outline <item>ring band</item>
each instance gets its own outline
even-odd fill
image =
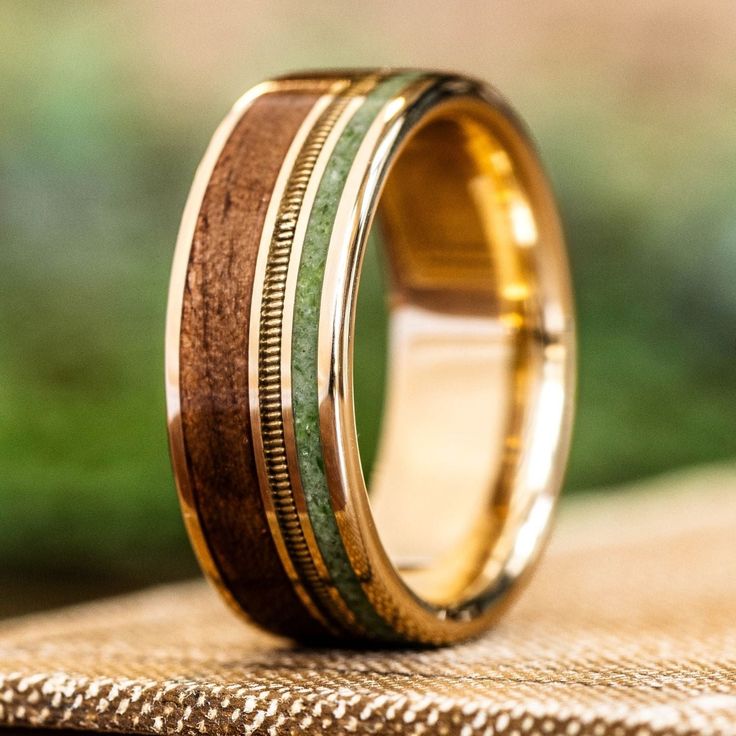
[[[566,464],[573,417],[575,370],[574,310],[565,249],[551,192],[523,125],[493,89],[467,77],[428,71],[378,70],[298,74],[263,83],[244,95],[218,129],[199,168],[183,216],[172,270],[166,333],[166,380],[170,447],[177,486],[188,531],[203,569],[235,610],[270,631],[302,639],[330,637],[386,642],[449,643],[479,634],[495,620],[527,578],[545,540]],[[364,478],[355,419],[353,373],[356,302],[370,228],[382,231],[388,284],[390,367],[378,459],[369,484]]]

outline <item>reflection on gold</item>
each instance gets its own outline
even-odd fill
[[[539,544],[554,499],[545,495],[563,420],[565,351],[545,353],[542,297],[535,254],[540,226],[511,156],[493,134],[487,120],[471,105],[458,104],[432,117],[407,141],[386,182],[379,209],[390,273],[390,376],[380,452],[371,482],[371,503],[380,534],[411,587],[422,597],[440,606],[458,605],[503,579],[512,570],[520,571]]]
[[[528,203],[523,199],[511,202],[508,209],[514,241],[517,245],[524,247],[530,247],[536,244],[538,236],[535,219]]]

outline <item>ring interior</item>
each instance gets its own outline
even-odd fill
[[[377,221],[382,230],[388,274],[389,360],[386,396],[379,449],[370,484],[371,506],[381,540],[409,588],[428,603],[445,607],[491,600],[521,573],[540,546],[560,481],[555,475],[564,422],[565,386],[569,351],[546,319],[551,305],[563,311],[568,308],[553,271],[563,272],[552,240],[560,236],[538,212],[533,158],[516,155],[525,148],[515,128],[499,113],[473,99],[456,99],[435,108],[409,133],[389,171],[379,203]]]

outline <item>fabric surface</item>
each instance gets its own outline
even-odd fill
[[[259,632],[236,620],[203,582],[164,587],[139,594],[0,624],[0,723],[10,726],[60,727],[157,734],[341,733],[554,734],[736,734],[736,471],[714,467],[666,478],[645,487],[578,499],[564,507],[550,548],[529,589],[495,629],[480,640],[441,650],[362,651],[302,649]]]

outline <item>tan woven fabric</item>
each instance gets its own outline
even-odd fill
[[[626,492],[578,500],[564,510],[551,548],[531,587],[498,628],[479,641],[437,651],[387,651],[301,650],[250,629],[232,617],[202,582],[168,587],[116,600],[6,623],[0,627],[0,722],[7,724],[81,728],[148,733],[224,734],[321,732],[328,733],[568,734],[605,734],[736,733],[736,472],[713,469],[662,480],[643,494]]]

